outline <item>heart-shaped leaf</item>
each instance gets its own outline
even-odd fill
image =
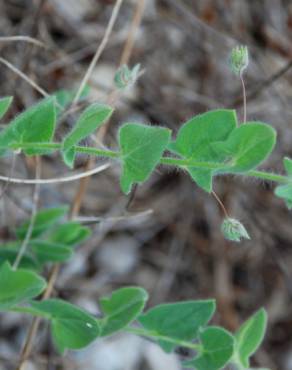
[[[70,133],[65,137],[63,144],[63,149],[62,149],[64,161],[68,166],[72,167],[74,163],[75,155],[74,146],[78,144],[82,140],[92,133],[106,121],[112,114],[113,110],[110,106],[101,104],[92,104],[82,113],[77,122]]]
[[[202,347],[200,353],[197,357],[192,360],[185,362],[184,365],[189,368],[194,368],[197,370],[217,370],[221,369],[228,363],[231,358],[233,354],[234,348],[234,338],[230,333],[223,329],[219,327],[208,327],[200,332],[199,336]]]
[[[222,109],[223,110],[214,110],[195,116],[184,124],[179,131],[175,142],[170,145],[169,149],[187,159],[204,162],[223,162],[226,156],[225,153],[214,150],[212,144],[218,141],[226,140],[228,136],[237,124],[237,120],[235,111]],[[192,167],[188,167],[187,170],[195,182],[202,188],[208,192],[212,191],[212,177],[213,171],[210,169],[203,169]]]
[[[43,100],[29,108],[18,116],[12,121],[8,125],[0,134],[0,146],[1,150],[0,154],[5,154],[7,148],[12,144],[18,143],[23,144],[49,142],[52,140],[55,128],[56,119],[55,104],[54,98],[50,97]],[[44,154],[51,151],[42,149],[24,148],[23,151],[28,155]]]
[[[59,299],[49,299],[41,302],[32,301],[31,306],[42,313],[48,314],[51,322],[51,329],[54,342],[59,351],[62,353],[67,349],[80,349],[85,347],[97,338],[100,333],[100,327],[97,319],[81,308]]]
[[[101,298],[100,303],[102,311],[105,315],[101,322],[101,335],[104,336],[109,335],[124,328],[136,318],[142,311],[148,298],[148,294],[144,289],[137,287],[127,287],[116,290],[110,296]]]
[[[228,158],[229,165],[221,170],[215,171],[218,173],[239,173],[246,172],[256,167],[264,161],[269,155],[273,149],[276,141],[276,133],[273,128],[266,124],[258,122],[248,122],[233,130],[226,141],[220,142],[213,144],[213,148],[217,150],[218,153],[224,153]]]
[[[166,352],[171,352],[174,348],[178,346],[180,341],[191,341],[197,337],[200,328],[206,325],[213,315],[215,310],[215,300],[204,300],[200,301],[188,301],[169,304],[162,304],[151,309],[144,314],[139,316],[138,320],[142,325],[145,328],[158,336],[158,342]],[[171,341],[166,340],[170,337]],[[177,344],[173,343],[177,340]]]
[[[159,162],[161,157],[169,142],[171,133],[169,129],[159,127],[155,127],[133,123],[127,123],[120,128],[119,135],[119,139],[121,150],[122,167],[121,186],[124,193],[128,194],[130,191],[133,183],[141,183],[147,180],[151,173]]]

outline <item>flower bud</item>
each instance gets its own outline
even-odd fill
[[[230,55],[230,66],[232,71],[237,75],[242,75],[243,71],[247,68],[249,61],[248,53],[248,49],[247,46],[238,46],[234,48],[233,48]]]
[[[131,70],[127,65],[122,65],[117,71],[115,75],[114,80],[115,85],[118,89],[122,90],[130,86],[134,85],[138,78],[141,74],[140,68],[140,64],[136,64]]]
[[[249,239],[250,239],[249,235],[246,230],[244,226],[237,220],[232,218],[225,218],[221,226],[221,230],[225,238],[232,241],[240,242],[242,238]]]

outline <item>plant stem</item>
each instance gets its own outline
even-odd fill
[[[198,351],[199,353],[201,349],[201,345],[177,339],[178,340],[175,339],[160,335],[154,332],[149,331],[142,328],[126,327],[127,328],[123,329],[124,331],[140,336],[147,337],[151,338],[155,340],[159,340],[175,344],[175,345],[183,347],[192,349]]]
[[[77,152],[92,155],[105,157],[112,158],[118,158],[120,157],[120,153],[115,151],[98,149],[93,147],[76,146],[75,149]]]
[[[11,149],[15,150],[20,149],[38,149],[43,150],[54,151],[61,150],[62,148],[62,144],[60,143],[49,143],[43,142],[45,143],[15,143],[11,145]],[[121,155],[119,154],[121,153],[113,151],[109,150],[103,150],[92,147],[80,146],[75,146],[75,150],[80,153],[92,155],[105,157],[112,158],[117,158]]]
[[[176,158],[168,157],[164,157],[160,159],[160,164],[177,166],[184,167],[188,167],[190,166],[199,168],[210,169],[215,169],[222,168],[222,163],[206,162],[197,161],[185,159]],[[11,145],[11,149],[15,150],[20,149],[36,149],[52,151],[61,150],[63,145],[60,143],[51,143],[15,143]],[[109,158],[120,158],[122,153],[106,149],[107,150],[99,149],[93,147],[79,146],[75,146],[76,152],[86,154],[104,157]]]
[[[222,166],[228,166],[226,164],[211,162],[194,161],[194,160],[185,159],[169,157],[162,157],[160,160],[160,164],[164,165],[182,167],[180,168],[193,167],[214,170],[218,169],[222,169]],[[244,175],[249,177],[253,177],[264,180],[271,181],[283,184],[291,182],[288,176],[281,175],[270,172],[255,170],[251,170],[243,173],[238,173],[238,175]],[[113,159],[117,159],[121,158],[121,153],[117,151],[99,149],[92,147],[80,146],[76,146],[75,149],[77,153],[80,153],[97,156]],[[21,149],[39,149],[51,151],[62,150],[62,143],[15,143],[9,147],[14,150]]]
[[[219,197],[214,190],[213,192],[212,190],[212,194],[217,201],[221,208],[226,218],[230,218],[229,217],[228,213],[223,203]]]
[[[252,170],[248,171],[245,175],[251,177],[255,177],[259,179],[261,179],[269,181],[277,182],[282,184],[286,184],[290,182],[291,180],[286,176],[272,173],[264,171]]]
[[[192,167],[208,169],[217,169],[222,168],[222,163],[207,162],[197,161],[185,159],[176,158],[168,157],[164,157],[160,159],[160,164],[176,166],[183,167]]]
[[[246,96],[246,92],[245,85],[242,73],[240,75],[241,85],[242,83],[243,102],[243,123],[245,123],[247,118],[247,109]]]

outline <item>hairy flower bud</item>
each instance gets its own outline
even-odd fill
[[[131,70],[127,65],[122,65],[117,71],[115,75],[114,80],[115,85],[118,89],[122,90],[130,86],[134,85],[138,78],[141,74],[140,68],[140,64],[136,64]]]
[[[247,68],[249,61],[248,50],[247,46],[238,46],[234,48],[233,48],[230,55],[230,66],[232,71],[237,75],[242,75],[243,71]]]
[[[221,226],[221,229],[223,234],[226,239],[233,241],[240,242],[242,238],[249,239],[250,239],[249,235],[246,230],[244,226],[237,220],[232,218],[225,218]]]

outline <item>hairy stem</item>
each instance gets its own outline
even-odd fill
[[[61,150],[62,148],[62,144],[60,143],[49,143],[43,142],[45,143],[15,143],[11,145],[12,150],[23,149],[34,149],[47,150],[51,152]],[[110,158],[117,158],[121,155],[119,154],[121,153],[110,150],[106,150],[98,149],[94,147],[78,146],[75,147],[76,152],[85,154],[98,156]]]
[[[212,170],[221,169],[225,166],[223,163],[196,161],[189,159],[184,159],[164,156],[160,160],[160,164],[170,166],[181,167],[179,168],[185,169],[188,167],[193,167]],[[242,175],[250,177],[253,177],[264,180],[271,181],[283,184],[288,183],[291,181],[287,176],[277,174],[270,172],[255,170],[251,170],[243,173],[238,173],[238,175]],[[91,155],[113,159],[118,159],[122,156],[120,152],[107,149],[98,149],[94,147],[76,146],[75,148],[76,152]],[[23,149],[41,149],[51,151],[62,150],[62,143],[15,143],[10,146],[12,150]],[[10,178],[9,182],[20,182],[34,184],[32,183],[37,183],[32,180],[25,180]],[[8,179],[4,176],[0,176],[0,180]],[[73,178],[67,181],[73,181],[76,177],[71,177]]]
[[[277,174],[270,172],[261,171],[257,170],[249,170],[245,175],[250,177],[254,177],[260,179],[276,182],[283,184],[288,183],[291,181],[287,176]]]

